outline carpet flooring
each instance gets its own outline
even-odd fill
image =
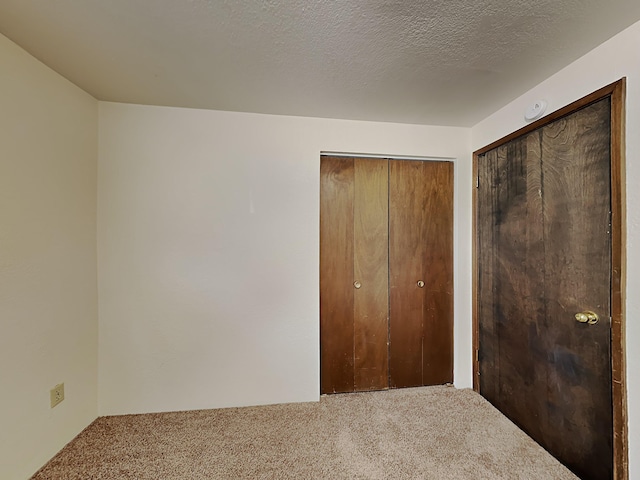
[[[209,479],[571,479],[577,478],[474,391],[444,386],[325,396],[319,402],[169,413],[102,417],[93,422],[34,476],[33,480],[58,479],[134,479],[138,480]]]

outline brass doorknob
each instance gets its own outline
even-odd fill
[[[354,282],[354,286],[356,289],[360,289],[361,287],[361,283],[358,281],[356,281]]]
[[[425,284],[424,281],[421,280],[417,282],[417,286],[420,288],[423,288]]]
[[[576,321],[580,323],[586,323],[590,325],[592,325],[596,324],[599,320],[599,316],[595,313],[591,311],[586,311],[584,312],[576,313],[575,316]]]

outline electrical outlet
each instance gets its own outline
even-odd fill
[[[53,389],[50,390],[50,400],[51,408],[53,408],[63,401],[65,397],[64,396],[64,383],[56,385]]]

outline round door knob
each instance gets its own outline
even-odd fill
[[[584,313],[576,313],[575,316],[576,321],[577,321],[580,323],[586,323],[588,322],[588,318],[586,314]]]
[[[421,280],[417,282],[417,286],[420,288],[423,288],[425,284],[424,281]]]
[[[354,282],[354,286],[356,289],[360,289],[361,287],[361,283],[358,281],[356,281]]]
[[[575,314],[575,319],[580,323],[586,323],[590,325],[592,325],[596,324],[599,320],[599,316],[595,313],[591,311],[586,311],[584,312],[580,312]]]

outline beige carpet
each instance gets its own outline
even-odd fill
[[[172,413],[103,417],[96,420],[35,475],[32,479],[138,479],[438,479],[573,479],[577,478],[473,391],[444,387],[424,387],[390,391],[326,396],[318,403],[295,404]]]

